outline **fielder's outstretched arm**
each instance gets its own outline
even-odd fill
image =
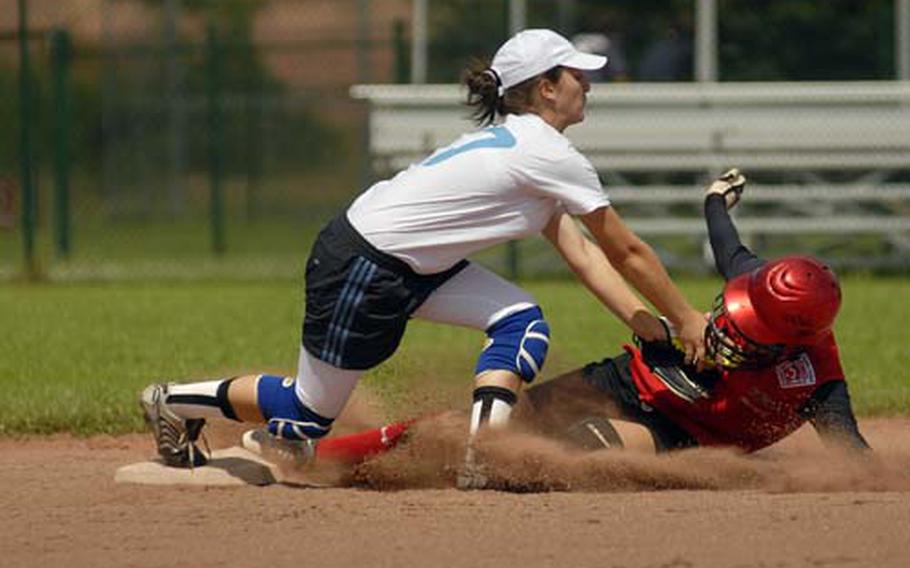
[[[704,331],[706,322],[701,312],[692,307],[670,278],[665,268],[652,248],[629,229],[612,207],[602,207],[581,217],[611,264],[627,281],[656,307],[659,312],[666,315],[676,327],[679,338],[684,347],[687,361],[699,361],[704,359]]]
[[[638,336],[648,340],[660,340],[665,338],[665,332],[660,322],[643,302],[632,292],[627,283],[611,264],[600,248],[585,237],[571,216],[563,212],[555,215],[544,229],[543,234],[557,250],[571,270],[594,296]]]

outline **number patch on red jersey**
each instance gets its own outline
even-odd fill
[[[814,385],[816,380],[814,369],[807,354],[803,353],[796,359],[785,361],[777,365],[775,369],[780,386],[784,389]]]

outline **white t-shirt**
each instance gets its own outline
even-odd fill
[[[450,145],[439,149],[422,162],[414,164],[391,179],[377,182],[357,198],[347,211],[347,218],[363,237],[378,249],[405,261],[418,273],[427,274],[443,271],[473,253],[507,241],[539,233],[558,210],[564,210],[573,215],[583,215],[610,204],[594,168],[571,144],[567,138],[534,113],[508,116],[503,124],[463,135]]]

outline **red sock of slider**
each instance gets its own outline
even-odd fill
[[[318,459],[338,461],[348,463],[357,463],[372,455],[387,451],[396,445],[407,430],[413,423],[413,421],[393,423],[377,428],[353,434],[323,439],[316,445],[316,455]]]

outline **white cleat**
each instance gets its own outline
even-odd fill
[[[263,428],[246,431],[242,437],[242,446],[246,449],[269,461],[275,461],[299,467],[309,465],[315,458],[316,441],[311,439],[301,440],[293,440],[278,438]]]
[[[167,408],[166,401],[169,386],[165,384],[152,384],[144,389],[140,396],[140,403],[146,422],[152,430],[158,452],[165,464],[172,467],[191,468],[205,465],[209,460],[195,444],[205,424],[205,419],[183,419]]]
[[[469,445],[466,454],[465,461],[458,473],[456,479],[456,487],[460,490],[481,490],[490,488],[490,480],[485,471],[485,469],[477,460],[473,447]]]

